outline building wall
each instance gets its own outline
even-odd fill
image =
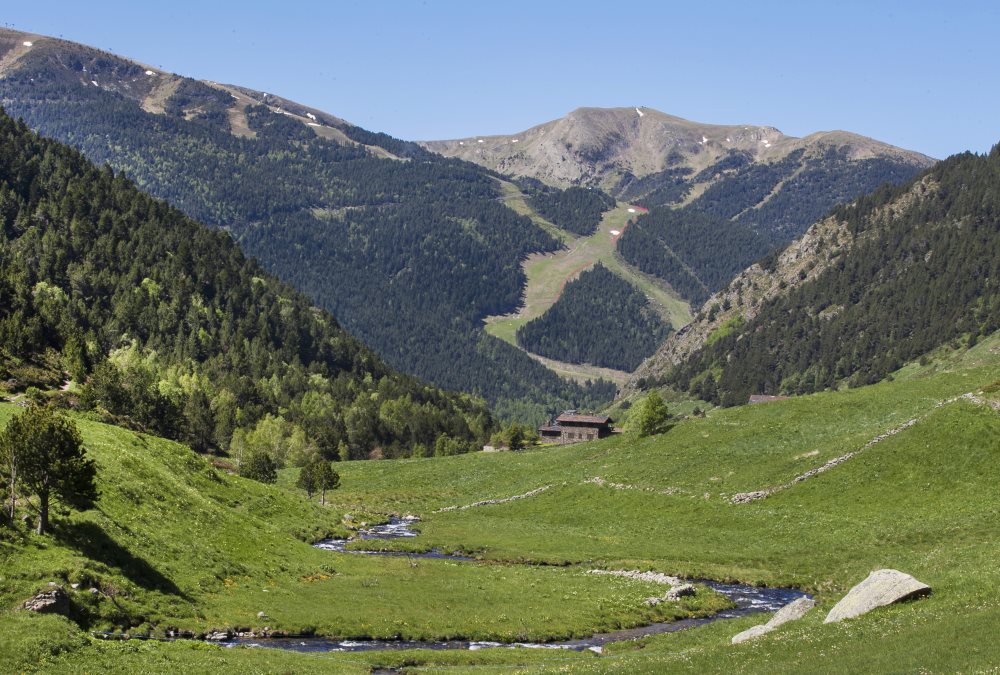
[[[586,426],[582,425],[578,426],[567,425],[563,425],[560,440],[561,443],[574,443],[597,439],[601,437],[600,427],[594,426]]]

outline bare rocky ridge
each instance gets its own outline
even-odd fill
[[[61,70],[79,80],[80,85],[111,91],[138,102],[145,111],[156,114],[166,114],[166,102],[175,94],[182,83],[195,81],[134,60],[76,43],[56,38],[0,28],[0,77],[16,72],[26,57],[46,59],[61,66],[70,66]],[[209,81],[197,81],[202,85],[224,92],[233,98],[227,111],[233,135],[254,136],[246,121],[246,108],[252,105],[265,105],[274,113],[288,116],[311,128],[317,135],[345,145],[363,145],[350,139],[343,131],[350,123],[329,113],[271,94],[239,86]],[[391,154],[381,147],[365,145],[374,155],[392,158]],[[201,111],[196,103],[183,111],[188,119]]]
[[[581,185],[600,186],[613,194],[625,176],[641,177],[673,168],[687,168],[696,172],[713,164],[734,150],[748,153],[754,162],[777,161],[796,150],[805,149],[806,156],[823,153],[830,147],[845,149],[849,160],[862,160],[876,157],[891,158],[923,167],[932,164],[931,158],[852,133],[841,131],[820,132],[801,138],[786,136],[773,127],[749,125],[718,125],[693,122],[648,108],[580,108],[559,119],[542,124],[517,134],[485,136],[421,143],[428,149],[446,156],[462,158],[512,176],[535,178],[557,186]]]

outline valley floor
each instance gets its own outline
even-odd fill
[[[294,493],[294,472],[283,473],[278,488],[253,485],[219,474],[179,446],[86,423],[87,439],[97,450],[105,481],[100,511],[74,516],[70,523],[90,523],[106,534],[102,548],[86,548],[65,530],[62,540],[8,539],[1,544],[0,670],[143,672],[367,672],[378,667],[454,672],[893,672],[987,671],[1000,663],[1000,568],[1000,416],[994,406],[1000,387],[1000,340],[993,338],[967,351],[943,351],[927,366],[908,366],[880,385],[710,412],[706,418],[685,420],[661,436],[639,440],[624,436],[593,443],[513,453],[477,453],[454,457],[342,464],[342,485],[326,510]],[[602,654],[511,649],[302,655],[255,649],[224,649],[199,643],[95,642],[65,618],[29,616],[12,608],[50,578],[120,585],[119,604],[155,630],[169,623],[194,629],[256,624],[261,610],[273,627],[347,636],[470,636],[500,640],[585,633],[601,626],[632,625],[654,619],[642,599],[657,593],[648,583],[584,574],[592,568],[648,570],[683,576],[797,587],[814,594],[819,606],[803,619],[755,641],[733,646],[731,636],[767,618],[749,617],[606,647]],[[384,547],[464,551],[481,563],[365,557],[319,551],[298,540],[325,528],[343,533],[342,515],[350,513],[352,523],[390,514],[420,515],[418,539],[382,542]],[[933,595],[838,624],[821,623],[831,606],[871,571],[885,566],[909,573],[933,587]],[[791,483],[789,487],[750,503],[734,503],[733,496]],[[849,459],[798,483],[792,479],[850,453]],[[91,612],[93,626],[115,619],[108,607]],[[450,509],[513,496],[521,499]]]

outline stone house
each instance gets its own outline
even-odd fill
[[[550,424],[539,427],[538,432],[543,442],[566,444],[593,440],[606,437],[615,432],[612,426],[613,420],[607,416],[582,415],[572,411],[566,411],[554,419]]]

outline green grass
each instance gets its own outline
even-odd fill
[[[0,529],[0,635],[0,672],[19,671],[42,655],[80,648],[86,641],[62,619],[25,616],[13,609],[51,581],[71,588],[76,618],[82,628],[162,635],[169,627],[201,633],[217,629],[262,629],[346,637],[536,641],[570,638],[672,618],[717,607],[721,597],[707,593],[687,609],[671,603],[650,609],[643,600],[664,590],[652,583],[590,575],[584,569],[337,554],[313,548],[309,542],[331,533],[347,535],[340,516],[349,508],[359,521],[372,517],[353,505],[322,507],[289,485],[295,472],[284,472],[280,486],[268,486],[223,473],[184,446],[79,418],[87,452],[98,462],[100,497],[97,509],[57,517],[53,536],[39,537],[22,529]],[[16,412],[16,406],[1,405],[0,425]]]
[[[881,385],[710,412],[706,418],[684,421],[662,436],[640,440],[628,437],[519,453],[478,453],[456,457],[342,464],[343,485],[326,511],[287,492],[223,476],[218,480],[179,446],[96,425],[83,425],[89,443],[105,435],[119,445],[96,451],[106,474],[102,511],[82,514],[73,521],[99,523],[135,556],[146,559],[190,599],[155,590],[111,563],[85,559],[54,540],[4,544],[2,600],[9,608],[51,577],[72,579],[80,568],[119,580],[132,596],[122,602],[153,617],[199,628],[255,621],[256,611],[267,611],[272,626],[375,635],[501,637],[583,634],[596,628],[652,619],[640,600],[658,589],[584,574],[585,568],[641,568],[685,575],[798,586],[815,593],[820,606],[804,619],[747,645],[731,646],[730,636],[764,619],[748,618],[608,647],[603,655],[524,650],[303,655],[224,650],[185,644],[92,644],[64,619],[2,614],[1,670],[20,670],[44,655],[45,670],[170,671],[348,672],[381,666],[450,671],[711,672],[888,672],[986,670],[1000,662],[995,636],[1000,628],[1000,491],[1000,415],[990,407],[963,400],[939,407],[939,402],[1000,380],[996,338],[967,351],[944,350],[927,366],[909,366]],[[473,563],[325,554],[298,541],[292,534],[331,525],[347,510],[355,514],[416,513],[422,517],[416,546],[471,551],[484,561]],[[837,625],[822,625],[824,615],[849,587],[880,566],[901,569],[932,585],[932,596]],[[825,473],[750,505],[731,505],[731,494],[778,485],[914,418],[920,422]],[[183,477],[186,493],[165,475],[146,498],[126,503],[127,488],[156,467]],[[434,513],[442,507],[525,493],[544,484],[551,487],[535,496],[499,505]],[[113,454],[122,472],[106,473]]]
[[[710,345],[741,327],[745,321],[742,316],[733,316],[717,327],[708,337],[705,342],[706,346]]]

